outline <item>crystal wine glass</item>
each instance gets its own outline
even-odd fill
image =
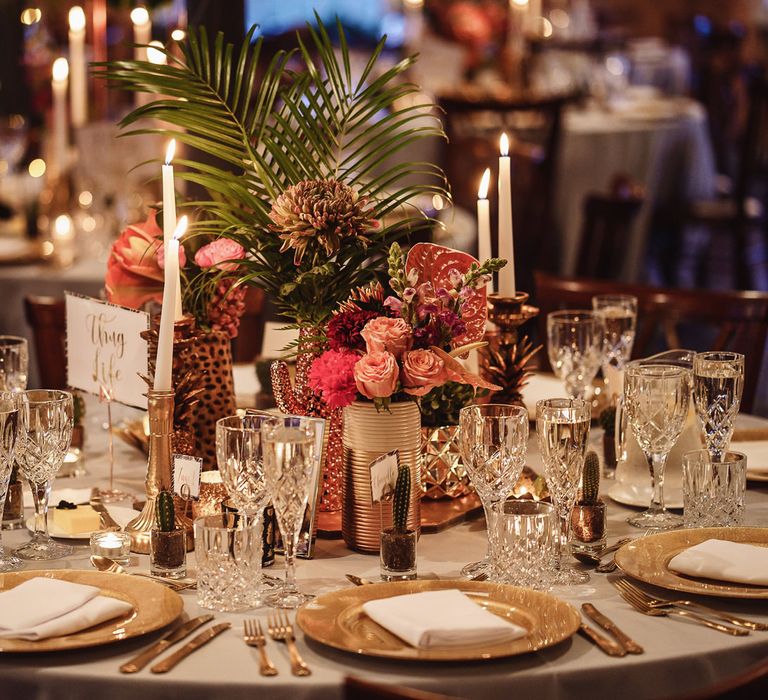
[[[744,382],[745,357],[741,354],[732,352],[703,352],[695,355],[693,363],[693,393],[696,411],[704,434],[705,442],[714,462],[721,462],[723,455],[728,449],[733,432],[735,419],[739,411]]]
[[[563,555],[568,555],[570,514],[575,502],[582,475],[591,419],[591,407],[589,402],[577,398],[565,399],[554,398],[536,402],[536,427],[538,442],[544,465],[544,475],[555,509],[560,520],[560,541],[554,583],[568,585],[584,583],[589,580],[589,575],[585,572],[563,564]]]
[[[547,317],[547,346],[550,363],[556,375],[565,382],[566,391],[572,398],[584,398],[588,387],[596,375],[602,360],[603,333],[601,316],[591,311],[583,310],[567,310],[549,313]]]
[[[11,391],[20,392],[26,389],[28,374],[28,344],[26,339],[22,337],[6,335],[0,335],[0,391]]]
[[[664,470],[668,454],[681,435],[689,410],[691,390],[691,370],[680,366],[644,361],[636,361],[628,364],[625,373],[623,406],[633,433],[648,462],[652,478],[653,490],[650,507],[645,511],[628,519],[629,523],[635,527],[664,530],[679,527],[683,519],[665,509],[663,496]]]
[[[300,591],[296,585],[295,570],[295,554],[310,491],[315,483],[319,463],[316,441],[316,419],[293,416],[266,418],[262,424],[261,433],[265,475],[282,538],[285,554],[286,570],[284,586],[269,597],[268,602],[277,608],[295,608],[314,597]]]
[[[2,391],[0,395],[0,515],[3,511],[12,468],[14,463],[15,455],[18,446],[23,445],[24,427],[22,404],[22,395],[14,392]],[[11,571],[20,568],[22,561],[11,554],[6,554],[0,540],[0,572]]]
[[[41,560],[54,559],[69,555],[74,551],[72,547],[53,541],[48,534],[48,503],[53,479],[61,467],[71,440],[73,424],[73,399],[70,393],[57,390],[29,390],[24,393],[24,414],[27,430],[23,448],[17,460],[22,473],[27,479],[32,490],[35,507],[35,531],[30,542],[18,548],[15,553],[24,559]]]
[[[488,551],[484,560],[470,564],[462,569],[462,575],[471,578],[483,572],[495,577],[495,568],[499,560],[497,554],[498,534],[496,524],[497,515],[501,513],[505,502],[518,480],[524,466],[529,430],[528,411],[522,407],[504,404],[469,405],[460,411],[459,417],[461,450],[464,466],[481,501],[485,512],[488,536]]]
[[[593,311],[601,317],[603,329],[602,360],[603,377],[608,381],[609,391],[613,394],[620,394],[623,386],[623,369],[630,359],[635,337],[638,299],[634,295],[597,295],[592,297]]]

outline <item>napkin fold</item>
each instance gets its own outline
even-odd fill
[[[722,540],[711,539],[688,548],[671,559],[668,566],[671,570],[692,576],[744,584],[768,586],[768,548],[759,546]]]
[[[499,643],[516,639],[527,635],[527,630],[485,610],[456,588],[397,596],[370,601],[363,604],[363,611],[377,623],[414,647],[428,648],[486,643]]]
[[[0,594],[0,638],[13,638],[37,640],[74,633],[118,616],[129,613],[132,609],[132,604],[113,598],[99,595],[100,589],[96,587],[43,577],[36,577]]]
[[[760,439],[762,440],[732,441],[730,445],[729,450],[743,453],[747,458],[747,472],[768,475],[768,439]]]

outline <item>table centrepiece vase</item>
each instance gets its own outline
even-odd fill
[[[392,523],[392,502],[372,504],[369,464],[384,453],[399,450],[399,464],[408,464],[411,471],[410,501],[407,528],[418,532],[420,528],[421,466],[422,462],[420,412],[417,404],[412,401],[392,402],[388,409],[378,410],[372,402],[357,401],[344,408],[343,433],[342,512],[342,537],[349,548],[369,553],[378,553],[380,548],[380,531]]]
[[[423,460],[421,485],[423,496],[428,499],[459,498],[466,495],[472,491],[467,473],[464,467],[460,450],[458,424],[434,427],[422,427]]]

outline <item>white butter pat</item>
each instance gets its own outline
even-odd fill
[[[99,514],[90,505],[81,505],[74,509],[53,509],[53,521],[55,526],[60,532],[68,534],[83,533],[89,533],[101,529],[101,523]]]

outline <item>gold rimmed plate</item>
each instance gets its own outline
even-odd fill
[[[35,641],[16,639],[0,639],[0,652],[52,652],[98,646],[143,635],[161,628],[173,622],[183,612],[183,602],[179,595],[161,584],[129,575],[80,570],[42,570],[0,574],[0,591],[9,590],[29,579],[42,576],[87,585],[99,587],[102,595],[115,598],[130,603],[134,609],[129,613],[76,633]]]
[[[626,574],[640,581],[671,590],[692,594],[749,599],[768,599],[768,587],[756,586],[709,579],[692,577],[672,571],[669,567],[670,560],[684,550],[709,539],[715,539],[762,546],[768,546],[768,528],[733,527],[729,528],[708,528],[686,529],[658,533],[637,539],[621,548],[615,558],[619,568]]]
[[[360,655],[418,661],[467,661],[506,657],[523,654],[554,645],[571,637],[579,629],[580,615],[572,606],[546,593],[488,582],[440,581],[408,581],[367,585],[340,590],[321,596],[307,604],[298,611],[296,622],[308,637],[324,645]],[[412,647],[370,619],[361,608],[365,602],[399,595],[458,588],[483,608],[526,629],[527,633],[524,637],[503,643],[466,645],[425,649]]]

